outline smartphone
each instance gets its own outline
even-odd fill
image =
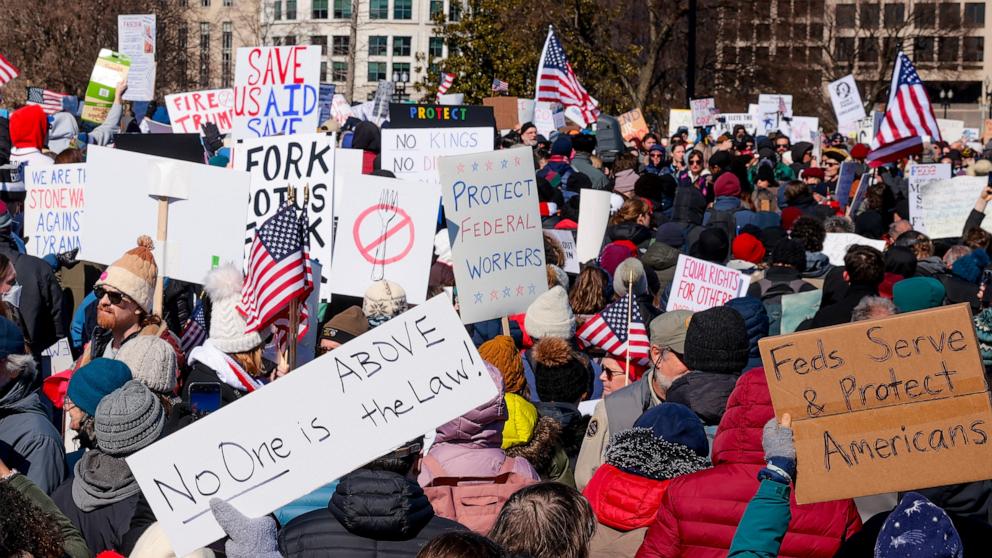
[[[217,382],[194,382],[189,385],[189,392],[190,406],[194,416],[199,417],[205,416],[210,413],[217,410],[221,407],[221,385]]]

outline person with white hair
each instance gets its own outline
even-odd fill
[[[879,296],[865,296],[861,300],[854,308],[852,312],[852,322],[856,322],[883,318],[898,313],[898,309],[895,305],[892,300]]]

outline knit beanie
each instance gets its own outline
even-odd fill
[[[174,394],[176,384],[177,360],[176,353],[171,344],[157,336],[143,334],[125,343],[117,354],[116,360],[125,364],[130,368],[133,378],[141,382],[153,392],[168,395]]]
[[[517,394],[525,392],[527,387],[522,358],[512,338],[508,336],[499,335],[482,344],[478,349],[481,357],[494,366],[502,373],[506,394]]]
[[[895,283],[892,289],[893,293],[893,301],[901,312],[909,312],[937,307],[942,305],[946,292],[944,285],[938,280],[932,277],[919,276],[904,279]]]
[[[544,402],[576,403],[582,398],[591,382],[591,373],[583,359],[574,352],[566,340],[557,338],[545,338],[537,342],[533,347],[535,386],[539,399]]]
[[[853,146],[850,152],[851,158],[858,160],[864,160],[869,155],[870,151],[870,147],[866,144],[862,143],[858,143]]]
[[[749,343],[746,326],[743,318],[736,310],[723,306],[719,306],[695,313],[690,322],[686,333],[685,344],[684,362],[689,369],[709,372],[740,373],[748,362]]]
[[[786,239],[781,241],[777,244],[772,252],[771,259],[771,264],[784,264],[793,267],[801,273],[805,271],[806,265],[806,252],[804,244],[800,241],[795,239]]]
[[[690,252],[691,256],[710,262],[722,264],[726,261],[729,253],[729,239],[726,231],[720,228],[707,228],[701,232],[695,244],[691,245]]]
[[[714,186],[714,192],[717,197],[726,196],[735,197],[740,195],[741,191],[741,187],[740,182],[737,176],[730,172],[723,172],[716,180]]]
[[[241,298],[243,279],[242,272],[232,264],[225,264],[209,272],[205,279],[204,288],[211,302],[211,309],[209,329],[209,337],[212,344],[223,353],[233,354],[249,351],[261,345],[262,339],[258,332],[246,333],[247,323],[238,308]]]
[[[648,293],[648,285],[644,267],[641,261],[633,257],[625,260],[616,268],[613,278],[613,287],[616,294],[623,297],[627,296],[627,287],[631,279],[633,280],[633,295],[638,296]]]
[[[380,280],[373,283],[366,291],[364,295],[362,309],[368,320],[371,327],[375,327],[399,315],[407,310],[407,300],[405,290],[397,283],[387,280]]]
[[[35,148],[40,150],[46,143],[48,132],[47,116],[40,105],[27,105],[11,113],[9,120],[9,134],[11,145],[18,148]]]
[[[137,247],[128,251],[119,259],[106,269],[95,284],[96,287],[107,285],[123,293],[133,300],[147,313],[152,312],[157,274],[157,267],[153,253],[154,245],[150,237],[143,235],[137,239]]]
[[[962,279],[971,283],[978,284],[983,270],[990,262],[989,257],[986,251],[981,249],[977,249],[964,256],[957,259],[952,266],[952,274]]]
[[[508,417],[503,427],[501,448],[505,449],[515,445],[526,444],[533,435],[538,418],[538,412],[534,405],[518,394],[506,392],[505,397]]]
[[[131,380],[101,400],[97,408],[95,418],[95,430],[98,448],[107,454],[114,456],[126,456],[132,454],[156,441],[161,433],[165,423],[164,410],[157,396],[137,380]]]
[[[703,424],[695,412],[683,405],[676,403],[661,403],[650,408],[641,415],[632,426],[650,429],[655,436],[670,442],[684,445],[700,456],[705,457],[709,454],[709,445]]]
[[[598,260],[599,266],[612,277],[620,263],[629,258],[638,256],[638,248],[629,240],[612,241],[604,247],[601,252]]]
[[[973,317],[980,353],[983,363],[987,367],[992,366],[992,308],[986,308]]]
[[[559,134],[551,146],[550,153],[553,157],[555,155],[567,157],[571,157],[572,147],[572,143],[570,137],[565,134]]]
[[[89,416],[95,416],[100,400],[132,379],[132,374],[128,366],[121,362],[104,358],[96,358],[84,366],[80,367],[72,376],[69,382],[66,395],[77,407]]]
[[[900,558],[912,556],[925,556],[929,558],[962,558],[964,554],[964,546],[954,524],[943,509],[935,505],[922,495],[915,492],[905,493],[900,502],[889,514],[881,528],[874,549],[874,558]]]
[[[758,238],[748,233],[741,233],[736,236],[732,244],[732,250],[734,258],[756,264],[761,263],[766,254],[766,250]]]
[[[801,209],[797,207],[787,207],[782,210],[781,217],[781,226],[784,230],[789,231],[792,229],[793,225],[803,214]]]
[[[568,300],[567,292],[560,286],[555,286],[537,297],[526,310],[524,321],[524,326],[528,335],[536,339],[553,338],[567,339],[571,338],[575,330],[575,319]]]
[[[356,306],[351,306],[331,318],[322,329],[321,335],[321,339],[325,339],[338,342],[343,344],[367,332],[369,328],[368,320],[360,307]]]

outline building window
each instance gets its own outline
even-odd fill
[[[878,37],[864,37],[858,39],[858,59],[860,63],[873,64],[878,61],[879,51]]]
[[[200,50],[199,65],[199,84],[202,86],[208,86],[210,77],[210,24],[207,22],[200,22],[200,31],[199,46]]]
[[[352,7],[351,0],[334,0],[334,4],[333,17],[336,19],[350,19],[352,16]]]
[[[430,57],[439,58],[443,57],[443,51],[444,39],[441,37],[429,37],[429,44],[428,53]]]
[[[321,55],[324,56],[327,54],[327,37],[323,35],[316,35],[310,37],[310,45],[321,46]]]
[[[957,37],[942,37],[939,42],[938,59],[941,62],[954,62],[958,60],[959,40]]]
[[[791,11],[790,0],[778,0],[777,5],[777,18],[792,18]]]
[[[386,80],[387,70],[387,66],[386,62],[368,62],[368,69],[367,82],[376,82]]]
[[[916,27],[916,28],[927,29],[935,27],[936,21],[936,9],[934,4],[922,3],[915,3],[913,9],[913,21]]]
[[[210,7],[210,3],[211,4],[210,0],[201,0],[201,7]]]
[[[297,17],[297,0],[286,0],[286,20],[295,20]]]
[[[408,36],[393,36],[393,56],[410,56],[412,38]]]
[[[393,18],[397,20],[408,20],[412,19],[412,0],[394,0]]]
[[[368,52],[369,56],[383,56],[387,55],[388,43],[388,36],[369,36],[369,50]]]
[[[232,54],[233,50],[233,27],[231,22],[222,22],[222,32],[221,87],[230,87],[232,83],[232,70],[233,66],[232,62],[233,58]]]
[[[880,6],[876,3],[861,4],[859,27],[863,29],[876,29],[879,25]]]
[[[963,41],[963,60],[966,62],[982,62],[984,59],[984,37],[965,37]]]
[[[327,82],[327,71],[328,69],[327,62],[322,60],[320,63],[320,82]]]
[[[853,57],[855,48],[855,39],[852,37],[836,37],[834,45],[834,56],[838,62],[844,62],[851,61]]]
[[[934,37],[915,37],[913,43],[914,61],[918,62],[932,62],[934,58]]]
[[[273,46],[282,46],[282,37],[278,36],[272,36]]]
[[[836,6],[835,18],[837,28],[849,29],[855,27],[855,12],[856,6],[853,4],[840,4]]]
[[[293,46],[297,44],[296,36],[294,35],[288,35],[283,38],[283,45],[286,46]]]
[[[343,82],[347,81],[348,64],[347,62],[333,61],[332,63],[332,67],[331,82]]]
[[[443,0],[430,0],[430,17],[433,21],[444,13],[444,4]]]
[[[275,0],[273,3],[273,18],[276,22],[282,19],[282,0]]]
[[[982,27],[985,23],[985,3],[971,2],[964,4],[964,24],[968,27]]]
[[[393,62],[393,73],[394,81],[404,82],[409,82],[411,77],[410,67],[410,63],[404,62]],[[403,78],[405,74],[406,79]]]
[[[961,24],[961,19],[960,4],[954,2],[950,3],[943,3],[939,4],[939,23],[942,28],[947,29],[959,27]]]
[[[233,6],[233,0],[223,0],[222,5],[225,7],[229,7]]]
[[[180,7],[188,7],[188,0],[180,0],[179,3]]]
[[[332,38],[333,42],[332,55],[339,56],[347,56],[350,52],[350,36],[340,36],[336,35]]]
[[[328,0],[313,0],[312,5],[312,15],[311,13],[313,19],[326,19],[328,16]]]
[[[369,14],[370,19],[386,19],[389,17],[388,8],[388,0],[371,0],[369,5],[370,15]]]
[[[891,27],[895,28],[903,24],[905,20],[905,4],[894,4],[890,3],[885,5],[884,10],[884,23],[886,27]]]
[[[459,0],[450,0],[448,18],[449,22],[459,22],[462,10],[462,6]]]
[[[819,43],[823,40],[823,23],[811,23],[809,29],[809,38]]]

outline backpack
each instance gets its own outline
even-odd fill
[[[432,456],[428,454],[421,460],[421,465],[433,474],[433,478],[423,489],[434,509],[435,515],[458,522],[473,531],[485,535],[491,530],[499,513],[510,496],[522,488],[536,483],[536,481],[513,471],[514,458],[507,456],[496,475],[492,477],[449,477],[439,462]]]
[[[769,336],[779,335],[781,331],[781,326],[782,310],[781,299],[783,295],[799,293],[806,282],[801,279],[797,279],[784,283],[776,283],[768,279],[762,279],[757,282],[760,290],[760,298],[766,310],[769,320]]]

